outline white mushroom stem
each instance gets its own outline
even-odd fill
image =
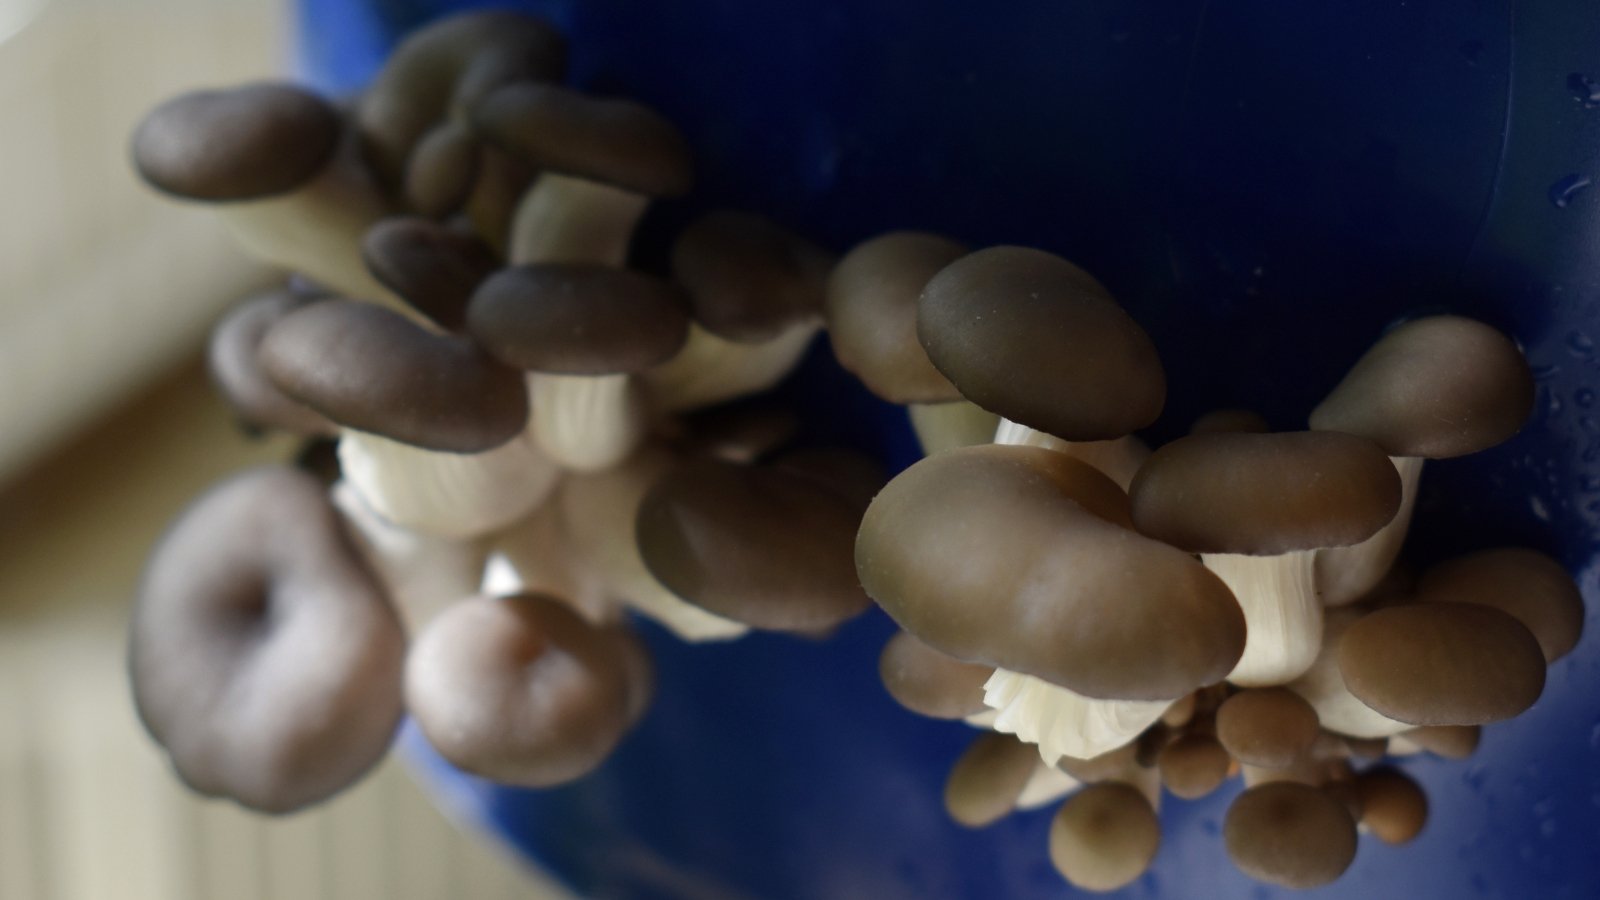
[[[614,466],[630,455],[647,433],[650,419],[646,397],[631,375],[572,376],[532,373],[527,378],[531,409],[529,431],[545,453],[562,467],[577,471],[600,471]]]
[[[1375,589],[1393,567],[1407,535],[1414,510],[1424,459],[1415,457],[1390,457],[1401,479],[1402,501],[1396,516],[1378,532],[1363,542],[1347,547],[1331,548],[1318,551],[1316,562],[1316,585],[1324,606],[1339,606],[1358,601]]]
[[[1227,680],[1241,687],[1260,687],[1286,684],[1309,670],[1317,658],[1323,633],[1323,607],[1316,593],[1314,573],[1315,551],[1298,551],[1272,556],[1252,556],[1236,554],[1201,554],[1202,562],[1230,588],[1244,613],[1247,629],[1244,652]]]
[[[524,517],[547,497],[554,485],[559,471],[525,433],[499,447],[478,454],[455,454],[422,449],[368,433],[346,429],[339,440],[338,454],[343,476],[366,505],[389,522],[424,533],[454,538],[468,538],[489,534]]]
[[[1036,767],[1016,801],[1016,808],[1024,811],[1044,807],[1079,789],[1083,784],[1057,766],[1047,766],[1041,762]]]
[[[914,403],[907,406],[910,422],[925,455],[930,456],[946,450],[989,443],[993,441],[1000,417],[964,399],[945,403]]]
[[[343,516],[353,543],[385,586],[412,634],[443,608],[459,600],[476,595],[486,567],[487,550],[481,541],[450,539],[418,532],[390,523],[366,505],[349,483],[342,481],[333,486],[330,499]]]
[[[1369,707],[1351,693],[1346,686],[1338,663],[1337,648],[1344,631],[1361,616],[1360,610],[1345,608],[1332,610],[1327,613],[1320,652],[1310,669],[1286,687],[1306,700],[1315,710],[1323,729],[1358,738],[1376,738],[1389,737],[1416,727],[1387,717]]]
[[[802,321],[792,325],[772,339],[761,343],[748,344],[731,341],[713,334],[696,324],[691,324],[686,344],[672,359],[643,373],[642,378],[656,409],[663,413],[678,413],[713,405],[766,390],[774,386],[793,370],[820,329],[818,321]]]
[[[1386,748],[1386,755],[1398,757],[1418,755],[1425,752],[1425,748],[1413,742],[1402,734],[1398,734],[1389,738]]]
[[[1096,468],[1126,490],[1140,467],[1150,454],[1150,450],[1141,439],[1133,435],[1104,441],[1084,442],[1067,441],[1010,420],[1001,418],[995,432],[993,442],[999,444],[1041,447],[1070,455]]]
[[[1019,740],[1037,745],[1042,759],[1047,765],[1055,765],[1062,756],[1084,759],[1092,758],[1127,744],[1156,722],[1172,701],[1103,700],[1085,697],[1068,689],[1029,675],[998,669],[985,684],[984,704],[998,711],[992,726],[994,730],[1015,735]]]

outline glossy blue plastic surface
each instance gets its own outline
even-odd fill
[[[642,264],[659,264],[664,237],[698,209],[727,205],[763,211],[838,249],[889,228],[932,228],[980,244],[1023,242],[1068,255],[1103,279],[1151,333],[1167,362],[1171,398],[1152,440],[1170,438],[1209,407],[1247,405],[1291,429],[1388,323],[1416,312],[1448,310],[1484,318],[1521,340],[1540,380],[1537,414],[1519,438],[1480,457],[1428,465],[1410,553],[1421,562],[1497,543],[1521,543],[1552,551],[1572,567],[1593,607],[1600,522],[1600,191],[1584,190],[1600,165],[1600,8],[1591,0],[1112,0],[776,2],[772,0],[557,0],[519,4],[554,19],[573,37],[573,83],[643,99],[680,123],[697,151],[700,184],[690,201],[657,208],[640,239]],[[600,772],[568,788],[539,793],[499,789],[453,773],[408,739],[440,794],[593,897],[1042,898],[1071,895],[1044,856],[1049,812],[1020,815],[978,832],[948,822],[938,800],[945,771],[973,732],[902,712],[878,687],[874,659],[890,627],[873,613],[824,644],[763,635],[730,645],[686,646],[646,627],[660,669],[660,698],[642,726]],[[1364,838],[1355,867],[1322,897],[1592,897],[1600,891],[1600,631],[1591,627],[1576,653],[1554,667],[1543,699],[1519,720],[1490,728],[1472,761],[1411,760],[1433,803],[1427,832],[1403,849]],[[302,69],[326,88],[352,90],[369,75],[396,33],[461,4],[431,0],[302,0]],[[1167,798],[1165,843],[1153,870],[1124,897],[1292,897],[1247,880],[1225,861],[1218,828],[1228,795],[1191,804]],[[842,437],[904,466],[914,452],[902,415],[849,387],[822,343],[791,387],[818,441]]]

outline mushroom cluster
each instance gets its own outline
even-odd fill
[[[1336,880],[1354,860],[1360,830],[1402,844],[1422,830],[1428,804],[1418,784],[1382,758],[1426,751],[1457,759],[1473,752],[1481,726],[1515,717],[1539,699],[1547,666],[1575,646],[1583,621],[1582,597],[1559,562],[1527,548],[1493,549],[1439,565],[1415,579],[1396,561],[1411,519],[1422,461],[1485,451],[1517,433],[1532,408],[1533,382],[1521,353],[1507,337],[1477,321],[1439,314],[1390,329],[1309,416],[1309,430],[1276,434],[1248,410],[1217,410],[1153,454],[1135,434],[1162,413],[1166,376],[1150,339],[1098,281],[1067,261],[1035,249],[996,247],[971,252],[940,235],[899,232],[865,241],[843,258],[829,283],[828,326],[840,361],[883,399],[906,404],[928,455],[891,480],[868,507],[855,546],[861,585],[902,629],[882,651],[879,674],[890,695],[908,710],[985,729],[949,773],[944,803],[955,821],[974,828],[1067,797],[1052,823],[1049,856],[1065,879],[1084,890],[1109,891],[1135,881],[1157,856],[1161,794],[1198,799],[1243,776],[1223,826],[1227,855],[1250,877],[1286,887],[1309,888]]]

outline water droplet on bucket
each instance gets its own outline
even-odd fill
[[[1595,392],[1587,388],[1582,388],[1577,391],[1574,396],[1574,402],[1579,406],[1583,408],[1590,408],[1594,404],[1595,398]]]
[[[1566,344],[1568,349],[1571,354],[1581,359],[1586,359],[1592,356],[1595,350],[1594,340],[1584,332],[1575,329],[1567,335]]]
[[[1565,176],[1556,182],[1549,188],[1548,195],[1552,204],[1558,208],[1566,208],[1578,194],[1591,184],[1591,179],[1584,175],[1575,173]]]
[[[1536,496],[1530,498],[1530,507],[1534,516],[1540,520],[1548,523],[1551,519],[1551,515],[1547,506],[1542,498]]]
[[[1600,82],[1582,73],[1574,73],[1568,76],[1567,84],[1576,96],[1576,100],[1586,108],[1593,108],[1600,107]]]

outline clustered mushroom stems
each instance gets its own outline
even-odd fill
[[[1221,829],[1227,855],[1253,879],[1299,889],[1333,882],[1354,862],[1359,832],[1396,845],[1416,838],[1428,816],[1422,788],[1384,757],[1471,755],[1484,726],[1524,712],[1582,631],[1583,598],[1560,562],[1521,547],[1480,551],[1407,578],[1397,562],[1412,518],[1423,461],[1480,453],[1514,436],[1532,410],[1532,377],[1517,345],[1488,325],[1456,316],[1419,317],[1388,330],[1309,416],[1310,431],[1275,433],[1250,412],[1222,409],[1153,454],[1137,435],[1162,413],[1167,375],[1148,337],[1099,281],[1059,256],[1020,246],[971,249],[939,234],[894,232],[863,242],[839,260],[762,218],[712,213],[691,245],[715,247],[719,227],[747,243],[673,262],[694,317],[667,312],[643,363],[510,367],[475,322],[496,246],[511,270],[625,269],[632,235],[652,196],[681,194],[688,168],[675,128],[645,108],[556,88],[566,44],[545,22],[504,12],[446,18],[405,41],[348,121],[328,103],[294,87],[264,85],[188,95],[156,109],[135,134],[134,163],[155,188],[217,204],[243,245],[334,293],[387,302],[409,318],[355,302],[283,292],[251,299],[215,331],[210,360],[216,381],[245,423],[339,441],[336,481],[281,465],[239,474],[194,501],[152,553],[130,627],[130,672],[139,716],[191,788],[268,812],[287,812],[327,800],[382,758],[404,711],[457,767],[507,783],[544,787],[584,776],[609,755],[649,706],[655,673],[622,612],[629,606],[691,641],[736,639],[754,628],[821,637],[875,602],[902,628],[879,659],[882,685],[905,708],[983,732],[949,772],[943,803],[968,828],[1055,803],[1047,855],[1070,884],[1111,891],[1136,881],[1159,854],[1161,793],[1197,800],[1242,777]],[[759,412],[679,416],[772,386],[825,323],[840,363],[881,399],[904,406],[927,456],[886,484],[871,461],[837,452],[785,449],[793,429]],[[489,157],[540,170],[498,233],[465,250],[410,220],[385,236],[461,257],[443,307],[395,287],[416,273],[361,256],[376,224],[408,204],[441,219],[479,200],[484,183],[515,184]],[[516,117],[524,113],[572,137],[566,143]]]

